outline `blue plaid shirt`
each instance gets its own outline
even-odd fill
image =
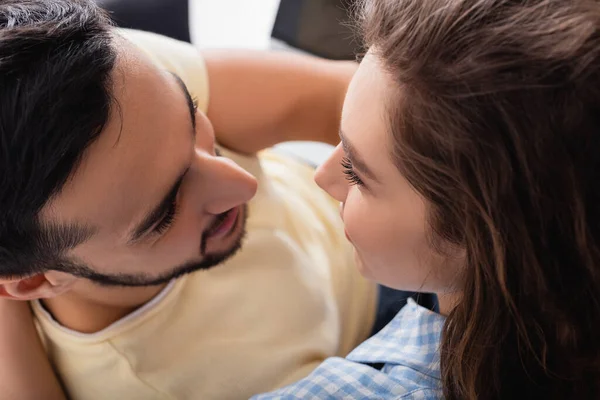
[[[254,400],[277,399],[317,399],[321,400],[332,399],[413,399],[436,400],[442,398],[439,355],[440,337],[445,318],[418,305],[410,298],[407,304],[386,327],[377,334],[360,345],[344,359],[335,357],[325,360],[312,374],[296,383],[274,392],[253,397]],[[373,368],[373,364],[384,365],[380,370]]]

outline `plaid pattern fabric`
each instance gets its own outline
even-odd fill
[[[376,335],[364,342],[345,358],[328,358],[308,377],[294,384],[274,392],[253,397],[254,400],[331,399],[376,399],[380,400],[393,399],[420,399],[427,400],[442,399],[442,394],[440,377],[439,346],[441,333],[445,319],[440,315],[432,312],[416,304],[413,299],[409,299],[408,303],[389,324]],[[373,368],[368,364],[384,364],[381,370]]]

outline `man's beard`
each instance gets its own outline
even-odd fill
[[[232,246],[226,251],[219,253],[206,255],[201,261],[185,263],[173,269],[169,272],[155,277],[144,274],[103,274],[96,271],[87,266],[69,262],[63,263],[55,269],[82,278],[87,279],[103,286],[140,287],[156,286],[167,283],[182,276],[201,270],[207,270],[222,263],[236,254],[238,250],[242,247],[242,243],[245,236],[245,220],[247,216],[246,206],[241,216],[244,219],[239,221],[242,225],[242,232]]]

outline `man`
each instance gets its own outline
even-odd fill
[[[212,53],[201,58],[191,46],[147,33],[115,30],[93,2],[82,0],[7,0],[0,3],[0,296],[31,302],[40,336],[69,396],[75,399],[237,399],[279,387],[305,376],[327,356],[344,355],[369,335],[373,325],[377,289],[358,276],[337,215],[337,205],[314,185],[310,167],[271,152],[256,153],[284,140],[316,140],[336,144],[339,112],[354,65],[285,55]],[[217,150],[215,136],[221,146],[238,151]]]

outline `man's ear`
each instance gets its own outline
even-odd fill
[[[0,297],[16,300],[31,300],[54,297],[64,293],[70,289],[77,279],[72,275],[61,272],[53,271],[38,274],[24,278],[16,279],[0,280]]]

